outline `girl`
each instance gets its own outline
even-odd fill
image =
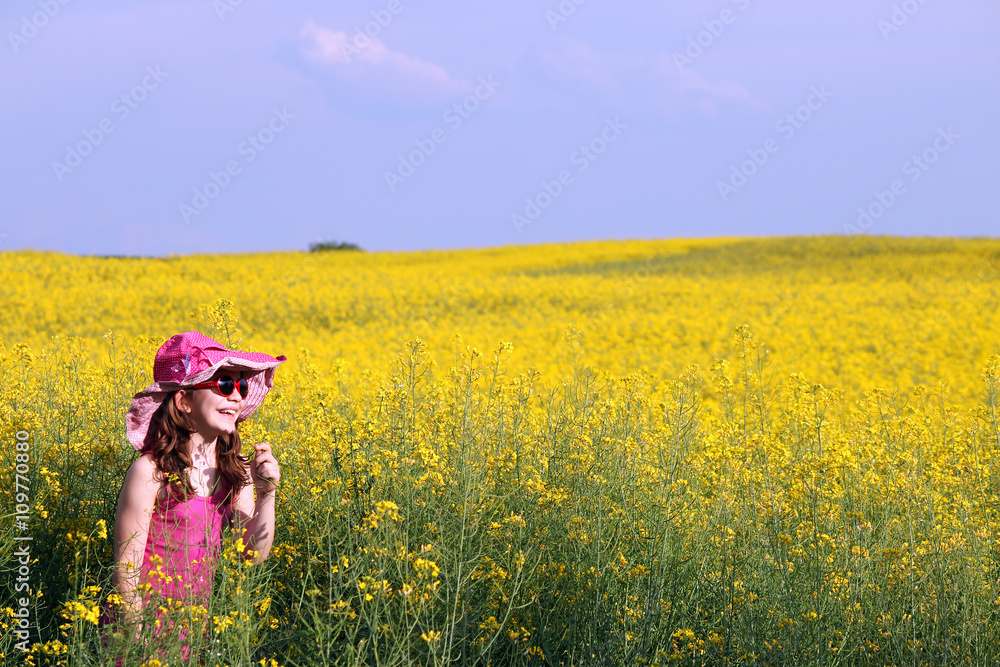
[[[244,556],[255,563],[265,560],[271,548],[275,524],[275,493],[280,477],[280,469],[268,443],[256,444],[252,462],[241,456],[241,442],[237,426],[260,406],[273,383],[275,369],[286,357],[232,351],[196,331],[173,336],[156,353],[153,372],[154,383],[134,397],[127,418],[127,438],[142,454],[129,468],[120,494],[114,530],[114,586],[121,599],[118,617],[125,622],[134,638],[140,636],[143,611],[152,598],[159,604],[207,605],[224,526],[243,531]],[[184,644],[181,657],[188,658],[188,648]],[[159,621],[153,635],[164,630]]]

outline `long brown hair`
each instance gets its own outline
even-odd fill
[[[156,478],[160,481],[166,481],[175,498],[182,499],[195,495],[187,473],[192,466],[188,443],[194,429],[186,414],[177,409],[174,399],[176,391],[169,394],[152,416],[142,451],[151,453],[157,468]],[[231,435],[221,434],[216,443],[216,458],[219,472],[230,488],[230,499],[235,498],[243,487],[249,483],[247,459],[241,455],[242,442],[237,429]]]

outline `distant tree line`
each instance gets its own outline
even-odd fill
[[[363,251],[356,243],[325,241],[323,242],[310,243],[309,248],[309,252],[342,251]]]

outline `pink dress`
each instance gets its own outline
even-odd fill
[[[154,597],[182,600],[187,604],[206,604],[211,593],[215,564],[221,548],[221,536],[223,528],[228,525],[233,513],[232,505],[227,498],[229,487],[221,478],[216,491],[212,496],[194,496],[182,501],[172,497],[154,510],[150,520],[141,574],[141,581],[151,583]]]
[[[175,630],[182,643],[194,627],[204,630],[206,617],[192,612],[191,605],[200,605],[206,608],[211,594],[215,567],[221,548],[222,529],[228,525],[233,513],[228,484],[221,478],[216,491],[212,496],[194,496],[182,501],[172,496],[162,505],[156,507],[150,519],[140,581],[151,585],[151,591],[145,596],[147,605],[155,605],[158,609],[156,615],[158,627],[154,630],[153,635],[171,635]],[[182,657],[188,658],[189,650],[185,642],[182,646]],[[172,614],[160,611],[161,607],[170,610],[178,609]]]
[[[181,643],[181,656],[187,660],[190,652],[185,640],[190,633],[192,616],[190,609],[182,610],[173,619],[160,611],[160,607],[199,605],[207,606],[211,593],[215,566],[221,547],[222,529],[229,524],[233,511],[229,496],[229,485],[220,478],[216,492],[210,496],[193,496],[183,501],[173,498],[155,507],[150,520],[144,554],[140,583],[149,583],[152,589],[143,596],[146,605],[155,605],[158,626],[152,633],[166,639],[175,631]],[[118,611],[105,606],[100,621],[102,630],[119,620]],[[109,637],[103,636],[103,642],[107,647]]]

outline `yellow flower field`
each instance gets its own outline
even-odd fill
[[[1000,661],[1000,475],[1000,241],[858,237],[601,243],[402,254],[337,252],[147,258],[85,258],[34,252],[0,253],[3,307],[0,322],[0,476],[7,516],[0,530],[5,570],[19,572],[18,549],[30,544],[28,643],[20,643],[22,597],[12,575],[0,601],[0,650],[8,664],[114,664],[110,649],[128,651],[128,664],[183,664],[175,646],[154,653],[112,631],[104,648],[97,626],[100,605],[112,605],[109,531],[122,478],[135,453],[125,439],[124,418],[132,394],[149,383],[154,352],[169,335],[196,328],[230,346],[289,356],[264,407],[240,429],[245,443],[270,441],[283,468],[275,546],[264,566],[245,566],[230,548],[209,610],[159,601],[195,634],[204,665],[420,664],[657,665],[986,665]]]

